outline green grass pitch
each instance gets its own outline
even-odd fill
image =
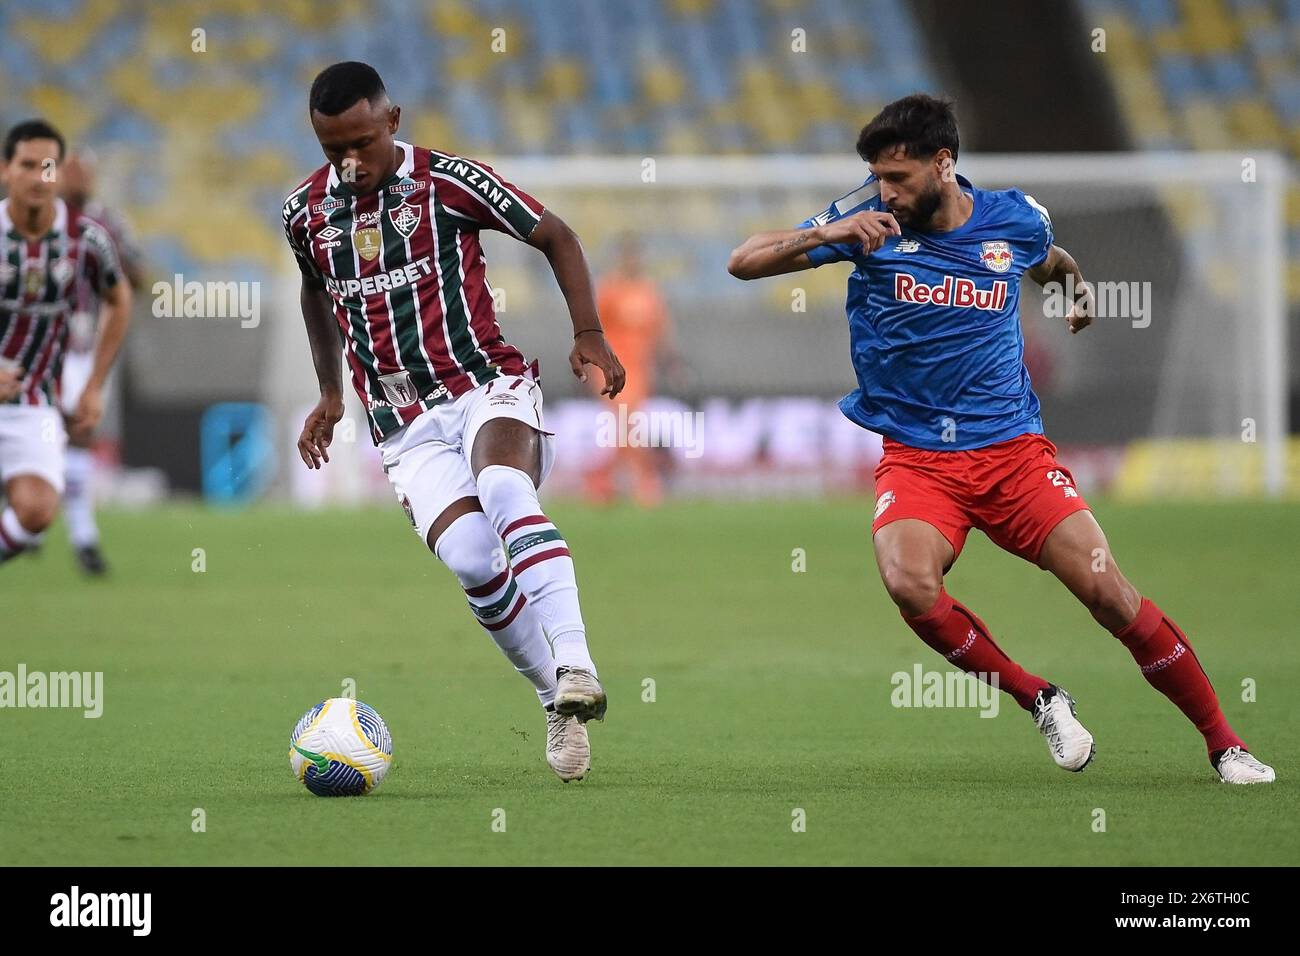
[[[0,844],[5,864],[1120,864],[1282,864],[1300,859],[1300,706],[1295,541],[1300,540],[1300,508],[1283,504],[1097,505],[1121,568],[1184,628],[1216,686],[1230,721],[1281,779],[1271,788],[1220,785],[1194,729],[1142,679],[1128,654],[1050,577],[973,535],[947,586],[984,618],[1003,647],[1027,667],[1069,688],[1098,744],[1096,761],[1080,776],[1057,770],[1029,717],[1004,697],[998,717],[983,720],[975,710],[893,708],[891,674],[944,663],[906,629],[880,586],[869,551],[869,500],[781,504],[674,504],[653,513],[558,504],[549,509],[574,549],[590,637],[611,701],[607,721],[592,725],[593,770],[585,781],[563,786],[543,761],[544,722],[534,696],[471,618],[454,580],[416,541],[398,508],[310,513],[261,508],[235,514],[187,506],[102,516],[111,580],[80,580],[58,526],[41,554],[0,568],[0,669],[104,671],[104,715],[96,721],[71,710],[0,710]],[[367,799],[312,797],[290,774],[287,738],[298,716],[321,698],[340,695],[345,678],[387,719],[395,742],[395,769]],[[205,550],[206,572],[191,570],[194,548]],[[792,572],[794,548],[805,550],[806,572]],[[1257,701],[1242,701],[1245,678],[1257,682]],[[192,832],[194,809],[204,810],[206,832]],[[1105,811],[1105,832],[1094,832],[1095,809]],[[654,680],[654,702],[643,701],[644,680]],[[791,826],[802,808],[806,831]]]

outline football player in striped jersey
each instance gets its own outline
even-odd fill
[[[72,213],[85,216],[103,227],[113,242],[123,276],[134,293],[139,293],[144,283],[142,254],[124,217],[96,198],[97,160],[92,150],[81,148],[71,150],[60,172],[60,194]],[[62,501],[68,536],[80,568],[88,575],[99,576],[107,573],[108,566],[102,552],[99,529],[95,518],[92,491],[95,463],[91,448],[92,435],[70,435],[65,455],[65,487]],[[61,379],[62,406],[67,413],[73,413],[80,398],[82,387],[93,371],[95,334],[100,308],[99,298],[91,281],[78,283],[77,308],[72,317]]]
[[[625,373],[602,333],[585,256],[577,236],[557,216],[484,163],[397,139],[401,114],[376,71],[367,64],[343,61],[321,72],[310,90],[309,117],[327,161],[292,191],[282,209],[285,232],[301,272],[301,304],[321,395],[297,441],[300,455],[310,469],[328,462],[334,427],[344,414],[340,364],[345,358],[391,484],[421,541],[456,574],[476,619],[534,688],[548,717],[547,760],[563,781],[582,778],[591,766],[586,722],[604,717],[607,700],[587,645],[571,551],[538,502],[537,490],[553,463],[553,436],[545,430],[538,368],[504,339],[496,318],[478,233],[491,228],[533,246],[547,256],[574,323],[571,372],[585,382],[590,364],[601,370],[611,400],[623,389]]]
[[[65,145],[59,132],[43,120],[30,120],[10,128],[4,142],[1,177],[9,195],[0,204],[0,478],[6,502],[0,513],[0,564],[38,545],[57,511],[64,484],[64,454],[69,432],[87,438],[103,414],[103,385],[127,330],[131,298],[129,286],[122,280],[114,243],[101,225],[67,206],[56,194]],[[82,393],[66,420],[60,408],[60,376],[72,318],[82,283],[94,289],[102,308],[90,371]]]

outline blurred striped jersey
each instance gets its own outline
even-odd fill
[[[114,244],[104,227],[82,214],[73,211],[61,200],[55,200],[55,218],[49,231],[40,240],[28,240],[17,232],[7,199],[0,202],[0,364],[15,365],[22,371],[24,390],[5,404],[56,406],[64,352],[67,345],[70,321],[82,286],[91,288],[100,296],[119,281],[119,266]]]

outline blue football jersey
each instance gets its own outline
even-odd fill
[[[815,266],[850,260],[856,267],[849,278],[846,305],[852,357],[859,387],[840,401],[842,413],[861,426],[908,445],[929,450],[964,450],[982,447],[1027,433],[1042,433],[1040,406],[1023,361],[1024,344],[1019,322],[1019,289],[1022,273],[1044,261],[1054,239],[1048,211],[1018,189],[980,190],[959,174],[956,182],[973,198],[973,213],[961,227],[947,232],[925,232],[902,227],[902,236],[890,236],[881,249],[867,255],[860,244],[823,245],[807,252]],[[875,176],[800,225],[806,228],[882,207]]]

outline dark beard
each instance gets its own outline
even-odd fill
[[[926,230],[942,201],[942,189],[936,184],[932,189],[919,196],[906,224],[910,228],[922,231]]]

